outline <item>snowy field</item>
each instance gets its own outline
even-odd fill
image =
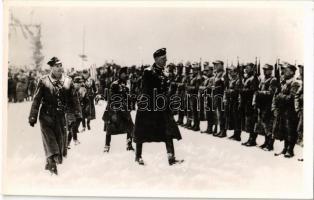
[[[126,152],[126,134],[112,137],[110,154],[103,153],[105,135],[101,118],[105,105],[96,105],[97,119],[91,122],[92,130],[77,134],[81,144],[76,146],[72,145],[64,164],[58,166],[59,176],[51,176],[44,168],[45,160],[39,125],[38,122],[33,129],[28,123],[28,116],[30,108],[30,103],[8,104],[8,126],[6,154],[7,158],[4,176],[4,193],[9,194],[65,195],[83,195],[96,196],[100,195],[113,196],[142,196],[215,197],[227,196],[232,197],[249,197],[253,195],[261,197],[285,197],[296,198],[303,195],[303,163],[296,160],[302,156],[302,149],[297,145],[295,149],[295,157],[287,159],[282,156],[276,158],[273,152],[267,152],[255,147],[244,147],[240,143],[223,138],[223,139],[191,131],[180,127],[183,139],[175,142],[176,157],[185,161],[182,165],[168,166],[165,144],[161,143],[143,144],[143,158],[146,165],[141,167],[134,162],[134,152]],[[275,152],[281,151],[283,143],[276,140],[275,145]],[[248,135],[243,132],[242,141],[247,140]],[[201,129],[205,129],[207,122],[201,122]],[[258,137],[258,144],[263,143],[263,137]],[[135,112],[131,114],[134,120]],[[229,137],[232,132],[228,132]]]

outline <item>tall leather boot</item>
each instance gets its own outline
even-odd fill
[[[260,146],[258,146],[262,149],[263,149],[268,145],[269,141],[269,136],[265,135],[265,139],[263,144]]]
[[[274,149],[273,146],[275,140],[270,136],[269,137],[268,143],[265,149],[268,151],[272,151]]]

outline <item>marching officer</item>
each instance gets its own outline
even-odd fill
[[[142,92],[138,104],[138,109],[136,114],[135,125],[133,135],[134,141],[136,144],[136,156],[135,160],[139,165],[144,165],[144,162],[142,158],[142,147],[144,142],[165,142],[168,156],[169,165],[183,162],[176,159],[174,150],[173,139],[181,140],[182,138],[179,129],[175,122],[172,114],[167,105],[168,101],[167,98],[164,107],[153,97],[156,95],[167,96],[167,92],[169,91],[169,87],[167,77],[163,71],[167,61],[166,50],[167,49],[163,48],[156,51],[153,55],[155,62],[152,66],[145,69],[142,79]],[[156,109],[156,103],[159,108]],[[148,98],[148,104],[146,103]]]
[[[247,63],[245,69],[247,77],[244,80],[243,87],[240,93],[240,110],[243,109],[244,117],[244,124],[242,128],[245,131],[249,133],[249,138],[246,142],[242,143],[242,145],[249,146],[256,146],[256,142],[257,134],[254,130],[257,114],[252,104],[253,100],[253,97],[255,93],[258,89],[259,84],[259,80],[255,74],[255,69],[254,71],[255,65],[252,63]]]
[[[63,157],[67,155],[67,138],[65,114],[70,107],[79,118],[80,114],[79,103],[77,99],[74,95],[74,87],[71,79],[63,74],[62,64],[58,58],[54,57],[47,63],[51,68],[51,73],[42,77],[38,82],[30,112],[29,118],[29,122],[32,127],[37,123],[37,117],[39,112],[39,119],[46,158],[46,164],[45,169],[50,171],[51,173],[58,174],[57,168],[57,164],[61,164],[63,160]]]
[[[271,151],[273,150],[273,146],[274,140],[272,137],[273,117],[272,110],[271,112],[272,101],[273,97],[278,86],[278,82],[276,78],[272,76],[273,66],[269,64],[265,64],[263,68],[264,78],[260,83],[259,88],[259,90],[254,94],[253,101],[253,105],[257,110],[258,117],[258,121],[257,123],[261,125],[262,131],[265,135],[265,139],[263,144],[259,147],[266,150]]]
[[[295,100],[298,91],[301,85],[294,79],[296,68],[295,66],[288,63],[284,63],[283,67],[284,67],[283,73],[284,73],[283,79],[280,85],[280,91],[276,96],[275,94],[274,100],[272,106],[273,111],[278,123],[275,124],[273,132],[275,139],[284,140],[284,147],[281,153],[276,153],[275,156],[282,154],[287,158],[294,157],[294,147],[296,143],[297,139],[297,132],[298,118],[297,113],[295,109]]]
[[[214,133],[213,135],[222,138],[227,136],[226,134],[225,121],[223,100],[225,85],[225,81],[223,76],[224,74],[224,65],[223,61],[217,60],[213,62],[215,72],[215,76],[212,78],[213,83],[212,90],[213,106],[213,110],[217,117],[217,124],[219,124],[220,131],[218,133]]]
[[[110,148],[111,138],[112,135],[127,133],[127,151],[134,150],[132,146],[132,141],[131,134],[133,130],[134,126],[131,116],[130,112],[131,110],[131,106],[128,101],[129,89],[126,85],[127,85],[127,67],[123,67],[119,69],[119,74],[118,79],[111,84],[108,102],[107,107],[104,113],[103,118],[105,122],[106,132],[106,138],[104,152],[109,152]]]

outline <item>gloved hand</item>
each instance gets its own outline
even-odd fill
[[[31,125],[33,128],[36,123],[36,119],[34,117],[30,117],[29,120],[30,127]]]

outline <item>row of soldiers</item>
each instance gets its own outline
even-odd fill
[[[37,76],[36,71],[32,71],[32,70],[27,71],[22,69],[18,71],[14,72],[13,70],[9,69],[8,76],[8,101],[11,102],[22,102],[26,100],[29,101],[31,100],[35,90],[37,82]]]
[[[241,131],[249,132],[249,139],[241,145],[249,146],[256,146],[256,138],[260,134],[265,136],[265,141],[260,147],[265,150],[272,151],[275,139],[284,140],[284,147],[281,153],[275,155],[283,154],[288,158],[294,156],[293,148],[298,141],[303,146],[303,65],[296,66],[285,62],[284,64],[277,63],[275,66],[268,64],[263,65],[263,76],[261,76],[256,64],[250,63],[243,65],[232,66],[225,69],[223,61],[216,60],[211,67],[208,62],[204,62],[204,69],[202,71],[198,62],[192,64],[188,63],[184,66],[181,62],[178,65],[170,64],[168,66],[170,85],[170,94],[175,94],[181,97],[181,109],[173,114],[178,114],[177,124],[194,131],[200,131],[200,121],[207,120],[207,129],[200,132],[204,133],[211,134],[217,137],[227,137],[226,130],[233,130],[232,140],[241,141]],[[297,67],[299,68],[299,76],[296,75]],[[211,109],[203,109],[206,107]]]

